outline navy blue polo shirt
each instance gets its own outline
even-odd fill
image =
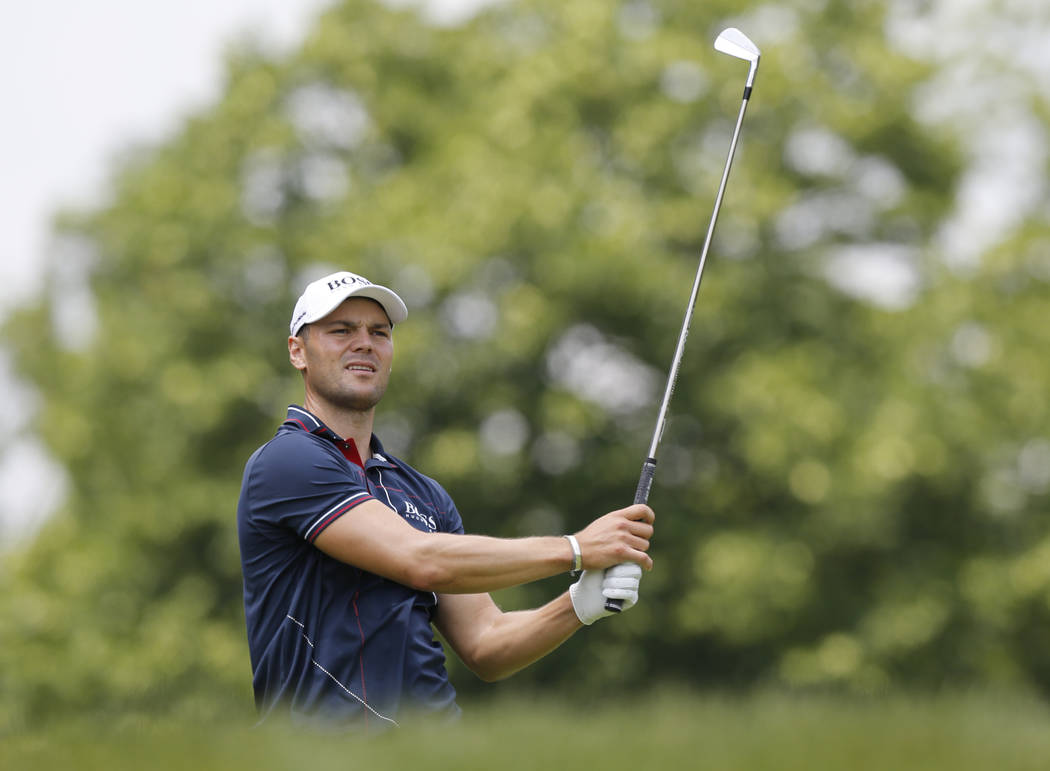
[[[462,520],[449,495],[440,485],[387,453],[373,434],[371,459],[362,464],[351,439],[345,442],[308,411],[293,405],[275,436],[252,455],[245,468],[237,516],[244,585],[244,602],[256,705],[264,716],[277,708],[334,722],[390,724],[401,706],[456,714],[455,691],[448,680],[443,649],[433,636],[431,621],[438,599],[433,593],[418,591],[329,557],[313,544],[319,534],[341,516],[353,516],[353,509],[365,501],[379,500],[420,531],[463,533]]]

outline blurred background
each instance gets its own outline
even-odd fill
[[[0,735],[83,715],[212,717],[251,708],[234,511],[244,462],[302,395],[284,347],[289,311],[305,283],[337,267],[394,287],[409,302],[410,320],[397,331],[397,370],[376,425],[386,446],[447,486],[472,532],[509,536],[572,531],[633,498],[748,70],[710,45],[721,28],[739,26],[764,52],[704,281],[650,501],[659,517],[655,562],[636,610],[587,632],[506,684],[482,685],[452,658],[452,680],[465,699],[545,693],[585,699],[651,692],[669,684],[699,693],[768,689],[862,697],[971,688],[1050,696],[1050,323],[1050,206],[1047,195],[1050,7],[1039,0],[794,0],[790,2],[547,0],[424,4],[349,0],[301,3],[294,14],[279,3],[104,5],[101,20],[69,2],[28,5],[2,33],[16,112],[5,129],[3,282],[0,381],[9,405],[0,468]],[[506,609],[540,604],[566,587],[563,577],[498,594]],[[142,109],[106,123],[102,117],[131,101]]]

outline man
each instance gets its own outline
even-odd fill
[[[641,568],[652,569],[648,551],[654,516],[649,507],[637,505],[601,516],[575,535],[510,539],[466,535],[456,506],[441,486],[388,453],[372,432],[375,409],[387,388],[393,356],[393,327],[408,318],[404,302],[392,291],[351,273],[339,272],[311,283],[298,300],[290,323],[289,359],[304,377],[304,405],[289,407],[285,423],[247,462],[237,511],[244,582],[244,600],[256,703],[263,716],[277,709],[340,723],[393,724],[400,707],[457,715],[454,690],[447,677],[443,648],[434,638],[432,624],[469,668],[486,681],[505,678],[553,650],[582,626],[605,616],[604,598],[621,598],[625,610],[636,602]],[[583,568],[583,574],[569,591],[538,609],[503,613],[486,592]]]

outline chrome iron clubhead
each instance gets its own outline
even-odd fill
[[[743,33],[738,28],[729,27],[719,34],[714,44],[715,49],[733,56],[749,61],[757,61],[760,56],[760,51],[754,43]]]
[[[715,40],[714,47],[718,51],[749,62],[750,68],[746,88],[751,88],[759,62],[761,53],[757,46],[743,33],[739,29],[731,27],[722,31]]]

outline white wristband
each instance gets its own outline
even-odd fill
[[[564,537],[568,540],[571,546],[573,554],[573,566],[571,570],[573,574],[579,573],[582,569],[582,553],[578,542],[574,535],[565,535]]]

